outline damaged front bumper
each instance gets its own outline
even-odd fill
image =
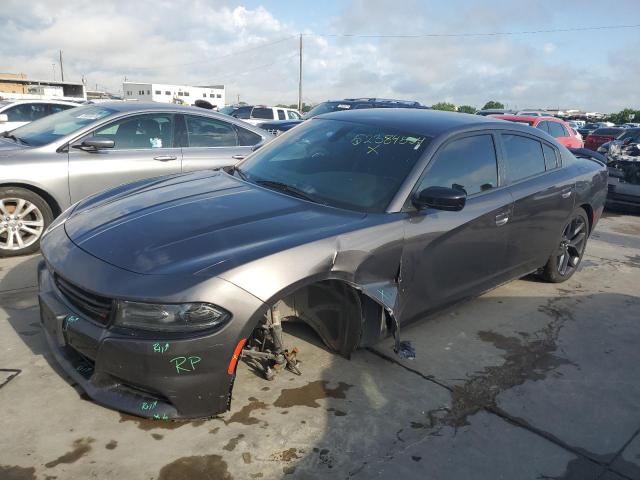
[[[234,316],[228,324],[218,330],[188,333],[170,333],[118,328],[107,322],[102,324],[84,313],[61,289],[56,276],[61,273],[42,260],[38,267],[40,315],[47,341],[56,360],[68,376],[96,403],[133,415],[160,420],[206,418],[225,412],[229,408],[235,372],[235,367],[228,371],[235,347],[240,339],[247,338],[257,317],[263,310],[263,304],[259,300],[240,289],[220,279],[211,279],[207,285],[209,290],[213,287],[219,299],[229,306]],[[115,272],[121,275],[120,281],[113,281],[114,267],[89,256],[81,250],[64,242],[71,266],[83,265],[85,269],[63,270],[65,276],[83,272],[96,279],[90,287],[81,273],[71,280],[89,290],[113,293],[113,298],[118,298],[116,293],[105,286],[112,284],[123,290],[136,290],[135,281],[129,272]],[[64,253],[43,251],[48,261],[47,253],[52,253],[55,258]],[[102,267],[102,275],[96,272]],[[58,258],[53,265],[59,266]]]

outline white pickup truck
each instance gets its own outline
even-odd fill
[[[226,107],[220,110],[220,112],[234,117],[255,125],[262,122],[270,120],[297,120],[302,119],[302,115],[296,110],[283,107],[271,107],[262,105],[256,106],[243,105],[235,107]]]

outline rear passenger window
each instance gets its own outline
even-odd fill
[[[538,123],[539,124],[535,127],[547,133],[549,133],[548,124],[548,122],[545,121]]]
[[[564,137],[568,136],[567,132],[561,124],[556,122],[548,122],[549,124],[549,132],[554,138]]]
[[[189,147],[229,147],[238,145],[238,137],[234,126],[226,122],[211,118],[187,115],[186,120]]]
[[[478,135],[452,141],[443,147],[431,162],[419,188],[420,190],[432,186],[448,187],[465,191],[468,196],[497,187],[498,181],[496,155],[492,135]]]
[[[550,146],[543,143],[542,146],[545,160],[546,170],[550,170],[555,168],[559,166],[558,163],[558,158],[555,149]]]
[[[261,136],[244,128],[237,126],[235,126],[238,136],[238,146],[253,146],[257,144],[262,140]]]
[[[286,118],[285,112],[283,110],[279,109],[277,111],[278,115],[278,119],[281,120],[285,120]]]
[[[508,178],[513,182],[541,173],[545,171],[545,159],[543,154],[541,142],[524,136],[503,134],[502,138],[505,151]]]
[[[274,119],[273,110],[270,108],[255,107],[252,112],[251,114],[251,118],[260,119]]]

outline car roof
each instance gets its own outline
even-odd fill
[[[534,122],[539,121],[549,121],[563,122],[562,120],[555,117],[549,116],[539,116],[517,115],[492,115],[493,118],[498,118],[503,120],[514,121],[530,121]]]
[[[193,113],[193,112],[197,112],[201,113],[206,112],[211,112],[211,110],[207,110],[199,107],[157,102],[122,101],[116,101],[112,102],[103,102],[96,104],[84,105],[90,107],[108,108],[109,109],[120,112],[128,112],[142,110],[146,111],[151,110],[166,110],[168,109]]]
[[[325,119],[348,121],[404,131],[434,137],[450,130],[467,126],[484,125],[488,127],[493,126],[504,126],[504,122],[483,116],[454,112],[449,112],[426,109],[384,108],[378,109],[347,110],[322,114],[312,118],[310,121]]]

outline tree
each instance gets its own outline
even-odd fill
[[[502,103],[497,101],[491,100],[486,103],[482,109],[503,109],[506,107]]]
[[[435,110],[450,111],[456,111],[456,107],[454,104],[446,102],[438,102],[440,103],[433,104],[431,108]]]
[[[469,105],[462,105],[457,108],[457,109],[458,112],[462,113],[475,114],[477,111],[478,110],[474,107]]]
[[[614,113],[609,115],[606,120],[612,122],[616,124],[622,124],[630,122],[640,122],[640,110],[630,108],[626,108],[617,113]]]

